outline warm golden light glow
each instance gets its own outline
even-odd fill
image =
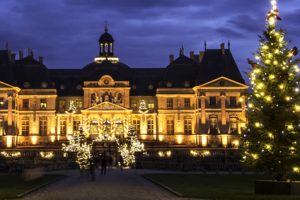
[[[31,136],[31,143],[32,145],[36,145],[38,140],[38,136]]]
[[[44,151],[40,152],[40,156],[45,159],[52,159],[54,157],[54,153],[52,152],[42,152]]]
[[[202,147],[206,147],[207,145],[207,140],[208,136],[206,135],[201,135],[201,143]]]
[[[158,139],[161,143],[164,139],[164,136],[163,135],[159,135],[158,138]]]
[[[182,144],[183,140],[183,136],[182,135],[178,135],[177,137],[176,135],[176,139],[178,144]]]
[[[239,147],[239,140],[233,140],[232,143],[235,148]]]
[[[222,145],[223,147],[227,147],[228,141],[228,136],[226,135],[222,135]]]
[[[7,135],[6,138],[6,146],[7,148],[11,148],[13,145],[13,136],[9,135]]]

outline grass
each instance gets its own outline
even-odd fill
[[[181,193],[185,197],[191,197],[207,199],[216,200],[300,200],[300,196],[272,195],[254,195],[254,181],[260,178],[253,175],[213,175],[191,174],[147,174],[145,176],[170,188],[177,192]]]
[[[48,183],[49,183],[62,177],[61,175],[46,175],[36,179],[32,180],[25,180],[22,176],[14,175],[10,175],[4,174],[6,175],[0,175],[0,200],[10,198],[17,198],[17,195],[41,185]]]

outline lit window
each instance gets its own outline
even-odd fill
[[[237,121],[238,123],[238,118],[236,117],[230,117],[229,122],[229,133],[235,134],[236,132],[237,134],[238,125]]]
[[[29,99],[23,99],[23,103],[22,101],[23,105],[23,109],[29,109]]]
[[[212,134],[217,134],[218,133],[217,122],[217,116],[213,115],[209,117],[210,121],[210,126],[209,133]]]
[[[136,133],[136,134],[140,134],[140,120],[138,119],[134,119],[132,122],[133,126],[135,127]]]
[[[47,99],[40,99],[40,109],[46,109],[47,107]]]
[[[184,133],[187,134],[192,134],[192,119],[188,118],[187,118],[185,119],[184,120]]]
[[[167,134],[171,134],[170,135],[174,134],[174,119],[169,119],[171,118],[167,119]]]
[[[167,98],[166,105],[167,108],[173,108],[173,99],[171,98]]]
[[[149,109],[154,109],[154,103],[149,103],[148,106]]]
[[[28,136],[29,134],[29,117],[24,117],[23,119],[22,117],[21,124],[21,128],[22,126],[21,133],[23,136]]]
[[[154,132],[154,121],[151,119],[150,118],[147,122],[147,133],[149,134],[153,134]]]
[[[184,98],[184,107],[186,108],[190,108],[190,99],[188,98]]]
[[[43,136],[47,135],[47,117],[40,117],[39,120],[39,135]]]
[[[62,136],[66,135],[66,119],[61,119],[60,122],[60,135],[64,135]]]
[[[73,131],[75,132],[79,131],[79,129],[81,122],[78,120],[74,120],[73,123]]]

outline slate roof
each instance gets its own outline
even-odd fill
[[[185,56],[181,55],[175,60],[164,68],[131,68],[127,65],[123,63],[113,63],[106,61],[99,63],[92,62],[81,69],[47,69],[46,66],[36,60],[31,56],[26,57],[13,63],[10,61],[8,51],[0,51],[0,80],[9,83],[16,83],[19,87],[24,88],[24,82],[30,82],[30,88],[41,88],[42,83],[47,83],[47,88],[56,88],[59,96],[82,96],[83,93],[82,88],[84,81],[92,81],[99,80],[102,75],[109,75],[114,79],[118,81],[130,81],[131,91],[131,95],[138,96],[151,96],[156,94],[156,88],[189,88],[212,80],[222,76],[229,78],[238,82],[245,83],[229,49],[225,49],[223,54],[221,49],[207,49],[204,53],[203,58],[201,63]]]
[[[219,78],[217,77],[223,76],[241,83],[244,83],[244,80],[238,68],[230,50],[229,49],[225,49],[223,54],[221,49],[207,49],[204,53],[204,55],[201,64],[202,69],[198,73],[197,79],[198,83],[196,84],[202,84],[214,79]]]
[[[9,55],[9,51],[5,50],[0,50],[0,81],[11,84],[15,84],[14,72],[13,71],[10,60]]]

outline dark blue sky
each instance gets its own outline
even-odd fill
[[[0,41],[5,47],[5,41],[9,42],[10,48],[15,51],[22,49],[26,52],[28,47],[32,48],[36,57],[40,55],[44,56],[45,65],[50,68],[81,68],[92,61],[98,52],[97,40],[103,31],[104,21],[107,20],[109,25],[109,31],[115,38],[115,52],[121,61],[132,67],[165,67],[168,63],[169,54],[178,55],[180,46],[184,46],[185,54],[189,56],[189,51],[197,52],[203,49],[203,44],[206,39],[208,48],[218,48],[221,42],[231,41],[231,50],[242,72],[249,68],[245,60],[253,55],[258,46],[258,36],[264,28],[265,15],[270,7],[269,0],[154,0],[38,0],[2,0],[0,4]],[[279,25],[288,31],[288,39],[292,41],[292,45],[300,47],[300,0],[279,0],[279,7],[283,20]]]

